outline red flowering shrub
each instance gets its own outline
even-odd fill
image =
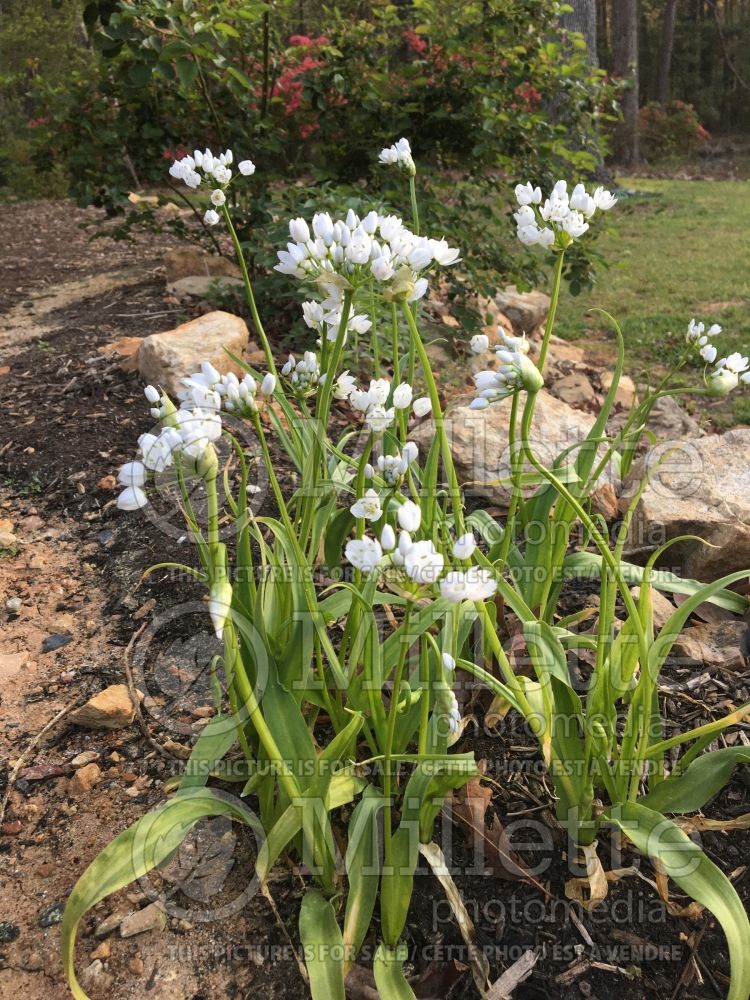
[[[665,106],[657,103],[650,103],[640,109],[639,119],[642,149],[647,159],[658,160],[692,151],[711,139],[709,132],[701,125],[697,113],[692,105],[681,101],[673,101]]]

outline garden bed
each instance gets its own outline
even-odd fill
[[[33,231],[52,211],[57,221],[52,271],[46,258],[29,258],[2,272],[10,303],[23,302],[46,276],[81,281],[96,273],[136,268],[138,281],[65,305],[47,319],[46,332],[0,358],[3,417],[0,517],[10,520],[19,543],[0,552],[5,652],[30,654],[21,672],[5,681],[0,722],[0,754],[10,762],[20,757],[49,719],[109,684],[123,683],[126,648],[140,628],[156,624],[160,668],[137,678],[157,706],[162,698],[171,712],[144,712],[144,725],[107,733],[59,723],[29,754],[13,790],[1,831],[0,991],[24,1000],[56,1000],[66,993],[59,958],[59,910],[79,874],[109,840],[164,797],[163,783],[182,768],[177,744],[188,745],[201,728],[200,710],[210,702],[206,669],[213,647],[198,585],[157,576],[138,584],[146,566],[175,557],[174,533],[144,516],[126,516],[116,510],[111,476],[131,455],[143,413],[140,381],[96,348],[126,335],[140,336],[170,327],[182,317],[165,299],[155,246],[147,243],[137,255],[105,243],[90,257],[75,228],[81,216],[70,208],[31,205],[2,210],[19,233]],[[549,896],[525,882],[473,871],[467,832],[444,820],[442,848],[451,848],[457,881],[495,978],[528,948],[541,949],[532,976],[514,992],[519,999],[603,997],[615,989],[624,1000],[722,997],[727,983],[726,945],[722,932],[705,910],[695,920],[670,916],[650,883],[634,873],[614,883],[600,915],[591,916],[565,899],[567,860],[549,815],[533,739],[521,730],[482,731],[481,721],[489,702],[478,696],[475,715],[476,739],[468,727],[457,750],[473,750],[494,780],[491,810],[501,822],[541,821],[551,840],[543,847],[521,847],[540,834],[519,828],[514,840],[527,864],[549,863],[539,878]],[[93,932],[110,911],[136,909],[154,878],[108,899],[84,920],[79,936],[78,965],[84,969],[104,940],[111,950],[102,977],[89,991],[110,997],[307,997],[292,949],[299,944],[296,925],[304,874],[277,864],[268,886],[278,912],[257,892],[243,908],[238,902],[252,878],[253,837],[216,821],[188,846],[200,859],[192,899],[176,892],[167,928],[130,938],[97,938]],[[420,867],[406,933],[420,997],[474,997],[467,955],[436,880]],[[707,854],[732,878],[745,903],[750,896],[750,880],[743,868],[750,849],[749,831],[703,833]],[[712,817],[730,819],[749,811],[747,785],[739,774],[710,807]],[[103,775],[91,789],[81,787],[69,762],[82,752],[95,752]],[[690,710],[708,719],[721,691],[709,683],[693,692]],[[654,880],[651,863],[626,851],[612,867],[636,865],[645,879]],[[665,697],[666,720],[685,720],[685,700]],[[71,635],[69,643],[43,654],[41,642],[52,635]],[[5,610],[5,600],[18,596],[23,602],[17,615]],[[609,870],[608,845],[601,845],[605,870]],[[137,639],[130,659],[139,660]]]

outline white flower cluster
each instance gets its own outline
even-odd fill
[[[342,318],[342,304],[341,293],[339,289],[332,287],[326,299],[320,302],[310,300],[302,303],[303,318],[306,325],[317,332],[321,338],[329,342],[335,342]],[[372,325],[371,321],[366,315],[351,313],[347,322],[346,334],[351,332],[362,335],[368,332]]]
[[[310,226],[303,218],[291,219],[289,226],[291,240],[286,249],[278,252],[279,262],[274,269],[303,280],[315,280],[327,287],[350,288],[374,279],[386,287],[387,298],[415,301],[423,297],[427,289],[427,279],[420,274],[434,263],[445,266],[455,263],[459,257],[459,250],[449,247],[445,239],[437,240],[414,235],[397,216],[382,216],[373,210],[361,219],[351,208],[344,219],[334,221],[327,212],[314,215]]]
[[[187,155],[173,162],[169,170],[170,176],[182,181],[191,189],[197,189],[203,180],[220,186],[213,190],[210,197],[212,204],[216,207],[207,210],[204,216],[204,222],[209,225],[216,225],[221,220],[215,209],[225,204],[226,198],[223,190],[232,179],[231,165],[234,159],[232,151],[228,149],[223,153],[215,155],[207,148],[202,152],[196,149],[192,155]],[[251,160],[242,160],[237,165],[240,175],[249,176],[255,172],[255,166]]]
[[[135,461],[124,464],[118,474],[118,481],[125,487],[118,497],[117,505],[120,510],[131,511],[147,506],[148,501],[144,488],[148,472],[160,473],[172,466],[176,456],[185,457],[193,463],[199,462],[213,442],[220,438],[222,431],[221,418],[218,411],[182,408],[178,410],[173,409],[167,417],[168,424],[162,427],[158,435],[146,433],[138,438],[139,457]],[[148,401],[153,402],[149,389],[155,392],[154,387],[150,386],[146,389]]]
[[[413,442],[406,442],[402,453],[396,453],[392,455],[379,455],[374,468],[370,463],[366,465],[364,470],[366,479],[373,479],[376,470],[388,486],[396,486],[405,474],[409,465],[418,457],[418,446]]]
[[[379,155],[379,162],[384,165],[394,165],[407,174],[413,177],[416,173],[416,167],[412,155],[410,144],[408,139],[402,137],[399,141],[389,147],[382,149]]]
[[[240,381],[234,373],[223,375],[209,362],[203,362],[200,371],[182,380],[183,388],[177,394],[183,408],[200,408],[218,411],[223,408],[230,412],[254,413],[258,408],[257,395],[259,390],[262,397],[268,397],[274,394],[277,379],[270,373],[266,375],[259,386],[254,378],[248,373]],[[152,411],[152,415],[156,418],[163,416],[163,411]],[[158,395],[158,391],[150,387]]]
[[[385,407],[391,393],[391,383],[389,379],[383,378],[371,380],[368,390],[357,389],[354,379],[345,371],[337,381],[334,395],[339,399],[347,398],[352,408],[364,415],[365,422],[373,433],[383,432],[394,422],[396,410],[405,410],[411,406],[415,416],[422,417],[431,411],[431,404],[427,397],[413,398],[413,390],[410,384],[403,382],[394,388],[390,407]]]
[[[181,406],[178,410],[168,396],[151,385],[145,386],[144,393],[151,407],[151,416],[163,423],[158,434],[146,433],[138,438],[139,455],[136,460],[123,465],[118,474],[118,480],[124,487],[117,500],[117,507],[128,512],[147,506],[148,499],[144,489],[149,472],[160,473],[173,466],[175,458],[185,458],[194,465],[201,463],[210,447],[221,438],[222,430],[221,409],[250,413],[258,409],[257,393],[266,398],[274,393],[276,381],[273,375],[267,374],[260,385],[248,374],[240,381],[233,373],[222,375],[208,362],[203,362],[200,371],[182,380],[183,388],[176,393]]]
[[[453,734],[458,734],[461,718],[461,714],[455,694],[452,690],[450,693],[450,707],[445,715],[449,730]]]
[[[493,402],[513,395],[521,390],[536,391],[541,388],[543,381],[540,371],[527,356],[531,346],[526,338],[509,337],[499,330],[504,346],[496,349],[496,356],[500,364],[497,370],[483,370],[473,375],[477,391],[477,395],[470,404],[471,409],[484,409]]]
[[[687,343],[697,348],[702,359],[709,364],[715,363],[715,367],[706,377],[706,385],[713,395],[727,395],[741,383],[750,384],[750,365],[748,357],[735,352],[717,361],[718,349],[710,342],[709,337],[719,335],[723,329],[717,324],[712,324],[706,332],[704,323],[691,319],[686,336]]]
[[[441,598],[456,604],[486,600],[495,593],[497,586],[491,570],[476,565],[464,570],[451,570],[444,575],[445,558],[431,539],[414,540],[413,535],[420,530],[422,518],[421,509],[414,501],[402,498],[397,507],[396,518],[399,530],[398,540],[393,526],[387,522],[382,528],[379,539],[366,537],[349,540],[345,548],[346,557],[356,569],[368,573],[384,568],[386,561],[385,556],[390,554],[390,563],[403,571],[408,579],[420,586],[438,585]],[[379,494],[375,489],[369,489],[350,508],[353,515],[374,524],[382,519],[385,513]],[[452,548],[454,558],[468,561],[476,547],[476,539],[472,533],[466,533],[455,541]]]
[[[617,198],[604,188],[598,187],[591,196],[587,193],[583,184],[577,184],[569,196],[567,189],[567,183],[561,179],[554,186],[548,198],[542,204],[542,193],[540,187],[534,187],[529,183],[516,185],[515,194],[519,209],[514,215],[517,226],[517,237],[525,245],[540,245],[546,248],[555,245],[564,250],[572,241],[580,238],[589,228],[589,220],[597,210],[608,211],[616,204]]]
[[[280,371],[289,381],[295,392],[299,394],[306,394],[315,390],[318,384],[320,376],[320,367],[317,355],[311,351],[305,351],[302,360],[298,361],[290,354],[287,361]]]

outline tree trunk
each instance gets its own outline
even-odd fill
[[[662,36],[657,77],[657,88],[656,100],[663,105],[669,101],[670,81],[670,70],[672,57],[677,0],[666,0],[664,9],[662,25]]]
[[[586,42],[589,66],[598,67],[597,44],[597,21],[596,0],[570,0],[571,11],[561,14],[560,23],[562,28],[569,31],[579,32],[584,38]]]
[[[639,160],[638,116],[639,104],[638,37],[638,0],[615,0],[612,9],[612,25],[613,65],[614,75],[622,81],[622,92],[620,101],[623,115],[623,122],[617,138],[617,155],[624,164],[631,165]]]

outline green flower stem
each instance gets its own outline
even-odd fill
[[[244,703],[248,718],[254,727],[266,754],[277,766],[279,781],[291,802],[297,800],[302,793],[296,779],[289,771],[287,764],[264,717],[259,703],[245,670],[235,632],[234,624],[228,621],[225,625],[223,635],[226,659],[232,666],[232,676],[236,685],[237,692]]]
[[[499,567],[501,572],[505,568],[512,536],[515,534],[515,516],[522,498],[521,485],[521,477],[523,461],[523,454],[522,449],[516,449],[516,438],[515,434],[519,401],[519,394],[515,393],[512,398],[509,428],[509,445],[511,460],[512,491],[498,559]]]
[[[409,629],[411,605],[407,603],[404,625],[403,643],[395,673],[388,714],[383,759],[384,763],[383,782],[384,812],[384,866],[386,870],[392,870],[393,866],[392,847],[392,783],[391,762],[398,704],[406,659],[410,647],[409,636]]]
[[[653,685],[648,676],[649,653],[648,640],[633,597],[620,569],[620,563],[612,554],[607,543],[593,521],[582,507],[580,502],[554,474],[544,467],[534,454],[529,443],[529,429],[527,417],[524,412],[523,443],[526,456],[535,469],[548,481],[577,514],[601,554],[603,560],[611,571],[637,634],[641,667],[641,681],[637,688],[631,704],[631,712],[639,709],[639,731],[638,748],[634,759],[635,765],[631,773],[640,776],[639,768],[645,759],[648,744],[651,697],[653,693]],[[638,787],[638,779],[631,782],[629,797],[634,800]]]
[[[204,480],[207,498],[207,535],[209,547],[212,551],[219,540],[219,513],[217,483],[217,477],[215,473],[212,475],[207,476]]]
[[[314,584],[305,571],[309,564],[306,558],[293,525],[275,472],[264,431],[258,414],[254,413],[252,419],[253,425],[258,437],[272,490],[300,572],[303,576],[303,586],[309,613],[315,621],[320,614]],[[338,690],[345,690],[348,682],[340,666],[340,662],[326,630],[318,633]]]
[[[421,695],[420,714],[420,722],[418,746],[419,753],[423,754],[427,752],[429,729],[429,718],[431,695],[429,660],[429,651],[427,645],[427,637],[424,633],[420,638],[419,674]]]
[[[237,690],[244,704],[249,720],[254,727],[267,756],[274,764],[280,785],[291,802],[299,802],[301,797],[301,789],[293,773],[289,772],[288,763],[284,758],[266,721],[252,686],[245,671],[233,624],[227,623],[224,629],[225,656],[234,664],[233,675],[237,682]],[[318,877],[326,895],[332,895],[335,890],[335,875],[325,863],[320,863]],[[305,856],[317,859],[321,856],[316,844],[314,834],[303,829],[303,839],[305,843]]]
[[[358,601],[353,600],[342,639],[340,656],[341,660],[345,661],[351,637],[357,635],[360,627],[362,609]],[[370,434],[360,457],[355,484],[355,497],[360,499],[364,494],[364,469],[369,459],[373,445],[373,435]],[[356,539],[362,539],[365,534],[366,524],[364,518],[355,518]],[[362,571],[355,568],[353,585],[360,591],[362,586]]]
[[[409,175],[409,185],[414,235],[420,235],[420,224],[416,190],[416,180],[415,175]]]
[[[325,454],[322,442],[326,434],[334,385],[341,359],[353,297],[353,290],[347,289],[344,294],[341,317],[334,346],[325,373],[324,385],[318,391],[313,437],[313,451],[309,474],[313,481],[307,490],[299,535],[302,547],[306,548],[309,541],[314,544],[314,540],[311,536],[315,505],[319,498],[317,494],[318,474],[325,478]],[[324,465],[320,469],[321,459]],[[311,560],[315,553],[310,553]]]
[[[327,425],[334,384],[336,379],[343,351],[347,327],[350,316],[353,298],[353,290],[347,288],[343,297],[341,318],[330,360],[327,368],[325,381],[322,389],[319,393],[316,415],[321,433],[325,433]]]
[[[485,602],[476,602],[475,607],[483,622],[484,631],[492,652],[499,665],[507,685],[517,699],[523,710],[524,715],[534,729],[536,716],[526,696],[522,685],[511,666],[506,653],[498,636],[487,608]]]
[[[277,372],[270,345],[259,315],[242,247],[235,229],[226,203],[222,207],[222,211],[226,225],[233,243],[236,255],[242,274],[248,303],[256,332],[259,338],[266,357],[269,371],[276,376]]]
[[[391,302],[391,342],[393,369],[393,384],[395,388],[401,381],[400,372],[399,349],[398,312],[396,302]]]
[[[355,498],[358,499],[364,495],[365,471],[365,467],[368,462],[372,451],[374,440],[374,434],[370,433],[359,460],[357,471],[355,491]],[[364,537],[365,529],[365,518],[356,518],[356,536],[359,540]]]
[[[443,462],[448,479],[456,532],[460,536],[465,530],[462,498],[448,439],[436,384],[429,359],[417,327],[416,322],[408,304],[403,301],[403,312],[409,326],[412,344],[419,358],[427,386],[432,409],[432,414],[439,440]],[[436,500],[434,484],[427,484],[430,494],[427,499],[430,511]]]
[[[584,509],[579,501],[556,476],[537,459],[530,446],[529,439],[532,408],[527,407],[524,413],[522,431],[522,446],[529,462],[555,489],[558,494],[567,502],[581,520],[600,552],[603,560],[610,569],[616,581],[628,613],[634,620],[638,636],[642,669],[646,671],[649,658],[649,651],[645,633],[640,620],[635,602],[621,572],[619,561],[612,555],[606,540],[602,536],[593,520]]]
[[[549,344],[555,322],[561,286],[565,255],[563,249],[559,253],[555,269],[552,294],[544,335],[540,351],[538,366],[539,370],[543,375],[544,367],[549,347]]]
[[[375,378],[379,378],[381,369],[379,337],[378,332],[378,321],[377,298],[376,298],[374,287],[371,290],[371,306],[370,310],[371,320],[370,340],[372,348],[374,374]]]
[[[530,463],[555,489],[581,520],[599,550],[603,560],[611,571],[637,634],[642,675],[632,701],[629,717],[635,720],[626,734],[628,744],[636,747],[632,768],[628,772],[632,775],[627,797],[633,801],[637,796],[641,772],[648,748],[651,700],[655,684],[648,677],[649,652],[648,639],[630,590],[622,575],[619,560],[614,557],[594,522],[584,509],[580,502],[554,474],[548,470],[535,457],[529,443],[531,416],[534,408],[527,406],[524,413],[522,432],[523,447]],[[637,733],[632,729],[637,725]]]
[[[483,619],[485,634],[489,641],[491,649],[500,666],[507,685],[513,693],[521,706],[523,714],[535,735],[539,740],[544,735],[545,727],[529,703],[522,686],[509,663],[507,656],[498,637],[486,606],[484,602],[478,602],[475,607]],[[560,780],[566,789],[566,794],[571,802],[576,800],[575,790],[569,776],[565,774],[563,768]],[[474,675],[488,683],[491,690],[493,686],[490,681],[491,675],[472,664],[469,668]]]

